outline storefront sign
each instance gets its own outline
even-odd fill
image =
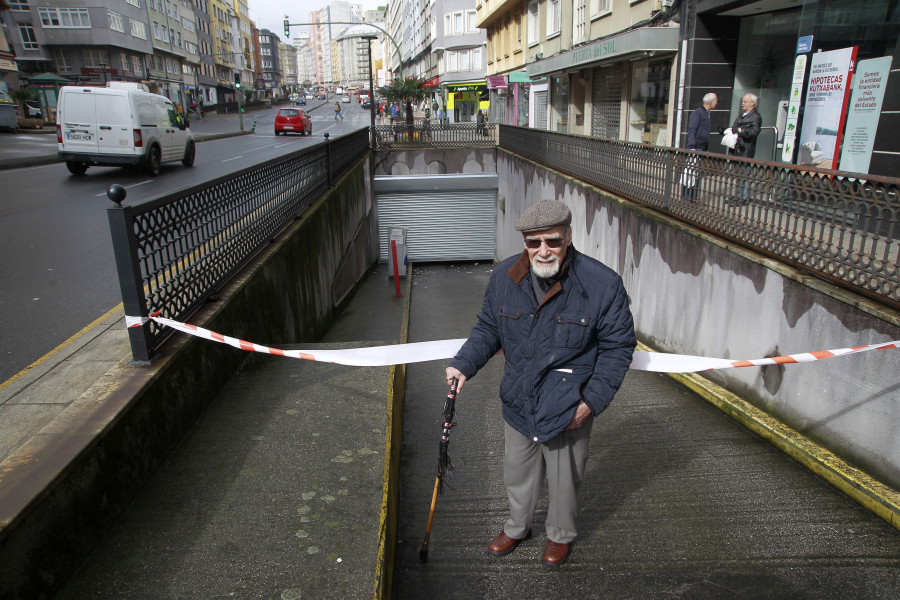
[[[503,89],[508,88],[508,80],[506,76],[487,76],[487,83],[488,89]]]
[[[789,100],[782,154],[782,160],[786,162],[793,162],[793,155],[796,145],[796,139],[804,80],[808,58],[805,54],[796,56]]]
[[[845,139],[840,160],[840,170],[858,173],[868,172],[883,101],[884,94],[891,68],[892,56],[886,56],[880,58],[865,60],[858,63],[852,89],[845,132]]]
[[[644,27],[589,44],[577,49],[526,65],[527,74],[531,77],[535,77],[563,71],[575,67],[604,61],[621,60],[627,55],[639,52],[653,53],[658,52],[677,52],[679,41],[679,27]]]
[[[802,124],[799,153],[801,164],[808,164],[836,170],[843,127],[845,122],[851,81],[854,71],[858,46],[831,51],[812,54],[809,80],[807,86],[804,118]]]
[[[513,71],[508,74],[510,84],[511,83],[529,83],[532,81],[524,71]]]
[[[799,38],[798,41],[796,53],[799,54],[805,54],[810,52],[812,48],[813,38],[812,34],[809,36],[804,36]]]
[[[0,70],[11,71],[18,71],[15,61],[3,58],[0,58]]]

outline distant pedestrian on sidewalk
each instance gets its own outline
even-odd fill
[[[339,102],[336,102],[334,107],[335,115],[335,120],[338,120],[339,117],[342,121],[343,119],[341,106]]]
[[[710,113],[717,105],[717,96],[713,93],[708,93],[703,97],[702,105],[692,112],[689,120],[687,144],[688,150],[707,151],[710,131]],[[700,185],[698,157],[692,156],[688,158],[682,180],[682,201],[696,201]]]
[[[505,430],[504,477],[510,512],[501,532],[490,543],[487,551],[499,557],[513,551],[521,540],[530,536],[544,478],[548,481],[549,503],[545,525],[547,539],[542,560],[551,567],[563,563],[577,534],[578,491],[586,464],[593,420],[609,405],[627,373],[636,343],[628,296],[620,276],[600,262],[577,251],[572,245],[571,211],[562,201],[550,200],[529,207],[514,225],[523,234],[523,253],[506,259],[494,268],[477,321],[464,345],[446,368],[447,384],[457,378],[459,391],[502,347],[505,372],[500,388]]]

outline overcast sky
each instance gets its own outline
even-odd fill
[[[260,30],[267,29],[276,34],[283,42],[290,43],[290,41],[284,38],[284,25],[285,14],[287,14],[291,23],[308,22],[310,12],[321,9],[328,4],[328,0],[295,0],[288,2],[281,0],[248,0],[251,18]],[[361,4],[364,11],[386,5],[387,1],[365,0],[351,0],[350,4]],[[308,27],[291,27],[292,36],[296,33],[308,30]]]

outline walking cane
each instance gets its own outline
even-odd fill
[[[420,562],[428,562],[428,546],[438,495],[442,494],[444,485],[443,480],[445,475],[451,479],[453,474],[453,466],[448,451],[450,428],[455,425],[453,421],[455,409],[455,402],[458,384],[458,380],[454,378],[446,400],[443,411],[444,420],[440,445],[436,477],[424,541],[419,553]]]

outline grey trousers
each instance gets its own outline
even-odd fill
[[[577,535],[577,517],[579,509],[578,492],[588,458],[590,436],[593,420],[591,416],[579,429],[567,430],[545,443],[536,444],[505,423],[504,481],[507,489],[510,512],[509,517],[504,526],[505,533],[510,537],[520,539],[530,530],[544,478],[548,480],[549,504],[545,526],[548,539],[558,543],[570,543]]]

